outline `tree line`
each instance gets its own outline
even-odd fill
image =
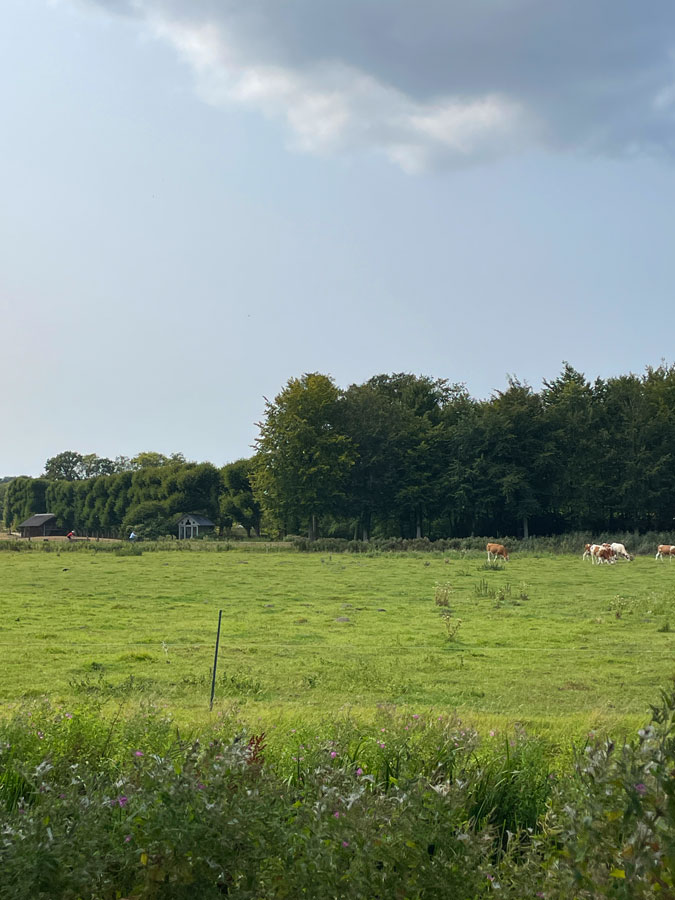
[[[219,469],[209,463],[188,462],[179,453],[169,457],[154,453],[109,460],[67,452],[47,461],[43,478],[17,478],[3,485],[6,528],[36,512],[53,511],[62,526],[90,533],[119,534],[130,527],[152,536],[171,532],[180,513],[204,514],[225,530],[235,521],[251,533],[324,535],[366,540],[372,537],[430,538],[499,535],[559,534],[568,531],[667,531],[673,528],[675,480],[671,448],[675,447],[675,366],[649,367],[643,375],[630,374],[591,382],[567,363],[559,375],[537,391],[515,378],[485,401],[471,397],[463,384],[404,373],[380,375],[342,390],[328,375],[313,372],[289,380],[274,400],[266,400],[254,455]]]
[[[290,380],[275,399],[266,403],[252,476],[255,494],[266,513],[281,531],[307,530],[311,537],[326,532],[364,540],[372,536],[430,537],[434,538],[476,535],[516,535],[673,529],[675,492],[675,367],[663,365],[645,371],[591,382],[566,362],[559,376],[535,390],[515,378],[485,401],[472,398],[463,384],[407,374],[379,375],[341,391],[327,375],[312,373]]]
[[[140,454],[132,460],[115,461],[115,470],[109,474],[82,474],[81,455],[73,451],[67,451],[47,461],[44,476],[39,478],[17,477],[5,483],[2,521],[6,529],[15,529],[19,523],[37,512],[49,512],[55,515],[60,527],[83,535],[122,536],[133,530],[142,536],[153,538],[176,533],[175,523],[185,513],[199,514],[211,519],[221,530],[230,528],[235,521],[246,529],[248,534],[260,532],[260,510],[254,500],[248,475],[250,460],[240,460],[219,469],[210,463],[187,462],[181,454],[167,456],[152,452]],[[110,460],[102,460],[105,468]]]

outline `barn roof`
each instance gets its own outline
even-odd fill
[[[215,523],[206,517],[200,515],[194,514],[185,514],[179,521],[181,522],[188,518],[192,520],[195,524],[205,526],[215,526]]]
[[[51,520],[56,518],[55,514],[47,513],[42,514],[35,514],[20,524],[19,527],[29,527],[40,526]]]

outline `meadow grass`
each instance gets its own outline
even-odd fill
[[[648,706],[672,677],[675,642],[675,567],[649,558],[597,567],[576,557],[514,555],[507,565],[487,568],[481,554],[347,556],[282,553],[179,553],[162,551],[133,556],[104,553],[4,553],[0,559],[0,700],[5,707],[47,694],[53,702],[73,705],[85,698],[130,702],[157,697],[182,721],[198,724],[223,714],[239,716],[254,728],[311,731],[342,716],[373,722],[378,710],[393,707],[413,713],[455,713],[483,730],[520,726],[563,743],[590,731],[633,732],[644,720]],[[210,679],[218,611],[223,608],[223,618],[215,706],[209,714]]]

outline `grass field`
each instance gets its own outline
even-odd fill
[[[347,711],[367,719],[382,704],[418,711],[454,711],[482,727],[500,727],[520,722],[539,733],[562,737],[591,730],[631,731],[646,719],[649,705],[672,677],[675,646],[675,566],[645,558],[609,566],[594,566],[580,558],[516,556],[501,570],[486,569],[481,555],[365,556],[230,552],[155,552],[121,557],[110,553],[3,553],[0,559],[0,700],[5,707],[26,696],[73,703],[85,696],[136,699],[158,697],[180,717],[195,722],[208,718],[210,678],[218,610],[224,609],[215,712],[236,704],[242,718],[252,723],[327,721]],[[452,640],[434,597],[438,585],[450,584],[449,610],[462,624]]]

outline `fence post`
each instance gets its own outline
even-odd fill
[[[222,612],[222,608],[219,612],[218,624],[215,649],[213,668],[212,682],[210,702],[210,710],[212,710],[214,698],[216,681],[216,676],[218,653],[220,632],[221,628]]]

